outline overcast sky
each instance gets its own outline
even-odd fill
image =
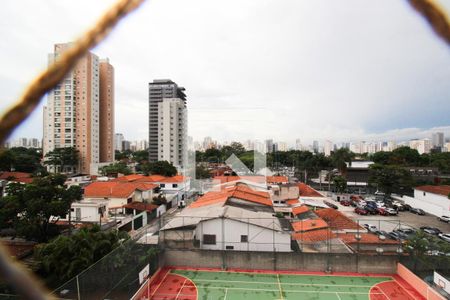
[[[114,32],[99,46],[91,51],[101,57],[108,57],[115,68],[116,82],[116,132],[121,132],[130,140],[148,138],[148,82],[160,78],[169,78],[186,88],[189,117],[189,134],[198,141],[207,135],[219,140],[273,139],[292,143],[297,137],[309,144],[313,139],[339,141],[390,139],[400,140],[428,136],[434,131],[444,131],[450,138],[450,48],[433,34],[428,25],[404,0],[282,0],[229,0],[225,1],[203,0],[154,0],[145,2],[141,9],[122,21]],[[0,15],[0,108],[4,109],[17,98],[23,88],[47,63],[47,54],[52,52],[54,43],[71,41],[92,24],[114,1],[86,0],[3,0]],[[29,119],[15,132],[13,137],[42,137],[42,104]],[[439,0],[449,13],[450,0]]]

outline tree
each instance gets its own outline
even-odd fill
[[[144,163],[148,161],[149,157],[149,153],[147,150],[144,150],[140,151],[136,151],[132,153],[132,160],[137,163]]]
[[[331,159],[333,166],[337,168],[344,177],[345,177],[347,169],[347,163],[351,166],[351,162],[354,155],[349,149],[345,148],[340,148],[331,154]]]
[[[116,162],[104,167],[100,168],[100,174],[104,175],[102,176],[107,176],[111,174],[116,174],[120,173],[121,174],[128,175],[132,173],[131,170],[125,163],[121,162]]]
[[[204,179],[211,178],[211,174],[209,173],[208,169],[200,165],[196,166],[196,178],[199,179]]]
[[[405,249],[411,256],[414,260],[414,270],[418,269],[417,268],[418,260],[423,261],[425,257],[425,254],[429,248],[430,243],[426,237],[425,233],[422,231],[417,231],[411,238],[407,240],[404,247]]]
[[[97,224],[89,228],[83,228],[76,233],[70,236],[66,236],[60,235],[49,243],[38,246],[35,252],[35,257],[39,271],[44,277],[49,277],[50,281],[62,283],[70,279],[78,274],[120,245],[125,240],[129,238],[127,234],[121,231],[114,231],[102,232]]]
[[[346,179],[342,176],[334,176],[333,178],[333,182],[336,189],[339,193],[344,193],[347,188],[347,183]]]
[[[14,228],[19,235],[31,240],[46,241],[50,235],[51,223],[57,220],[51,220],[51,216],[56,218],[66,216],[73,201],[80,200],[82,196],[82,192],[80,186],[72,186],[68,188],[64,185],[67,176],[59,174],[34,179],[33,183],[24,185],[17,183],[12,183],[6,188],[7,196],[0,198],[0,228]]]
[[[149,174],[167,176],[167,177],[174,176],[177,174],[177,170],[170,162],[166,161],[156,161],[158,162],[147,163],[140,166],[142,171],[147,175]]]
[[[39,176],[45,170],[40,163],[42,154],[40,149],[32,148],[18,147],[14,147],[10,149],[0,149],[0,171],[16,171],[21,172],[34,173]]]
[[[417,150],[411,148],[406,146],[402,146],[392,151],[392,156],[390,159],[390,164],[400,165],[407,166],[417,166],[421,165],[421,157]]]
[[[410,190],[413,185],[413,179],[410,173],[405,169],[401,167],[394,165],[388,165],[374,164],[369,167],[369,183],[375,186],[387,195],[389,195],[394,192],[398,193],[403,194]]]
[[[48,165],[53,167],[54,173],[61,172],[73,172],[77,168],[79,157],[79,151],[74,147],[65,147],[63,148],[56,148],[52,151],[48,152],[45,156],[44,165]]]

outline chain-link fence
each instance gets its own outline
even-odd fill
[[[149,270],[145,273],[145,277],[150,276],[159,268],[159,255],[157,246],[153,244],[149,231],[143,231],[131,240],[128,240],[90,267],[54,291],[53,295],[59,299],[130,299],[139,288],[142,283],[142,279],[139,274],[148,264]]]

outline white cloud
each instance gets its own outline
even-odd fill
[[[146,2],[140,10],[125,19],[106,41],[92,51],[101,57],[109,57],[116,71],[116,131],[124,133],[128,139],[146,138],[148,123],[147,85],[150,80],[168,77],[187,88],[190,132],[196,139],[208,135],[223,140],[271,137],[278,140],[311,139],[352,140],[393,135],[408,138],[414,134],[420,135],[427,131],[412,128],[430,128],[449,125],[450,99],[450,56],[447,45],[436,37],[422,19],[403,1],[382,0],[376,1],[276,0],[248,1],[231,0],[224,2],[205,0],[155,0]],[[47,53],[51,52],[53,43],[70,41],[90,25],[113,0],[93,1],[84,0],[62,1],[4,0],[0,13],[0,33],[4,42],[0,52],[0,108],[4,108],[18,96],[21,90],[47,62]],[[14,136],[41,136],[42,113],[36,112]],[[450,0],[440,0],[449,9]]]

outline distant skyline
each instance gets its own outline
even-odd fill
[[[146,2],[139,11],[124,20],[106,41],[91,51],[101,57],[108,57],[116,70],[116,132],[122,132],[128,140],[146,139],[148,135],[148,83],[154,79],[170,78],[186,88],[190,136],[197,140],[210,136],[220,141],[256,139],[263,140],[267,138],[292,143],[299,137],[306,144],[316,140],[330,140],[334,143],[364,140],[408,140],[412,138],[431,138],[431,132],[441,131],[450,138],[450,52],[447,45],[437,38],[423,19],[404,1],[367,1],[353,0],[344,2],[296,0],[280,1],[229,1],[224,5],[211,1],[154,0]],[[17,98],[24,87],[47,63],[47,56],[55,43],[71,41],[96,20],[102,11],[116,1],[59,1],[5,0],[0,11],[0,32],[4,42],[0,50],[0,109],[4,109]],[[42,137],[42,102],[40,106],[12,137]],[[439,0],[449,13],[450,0]]]

